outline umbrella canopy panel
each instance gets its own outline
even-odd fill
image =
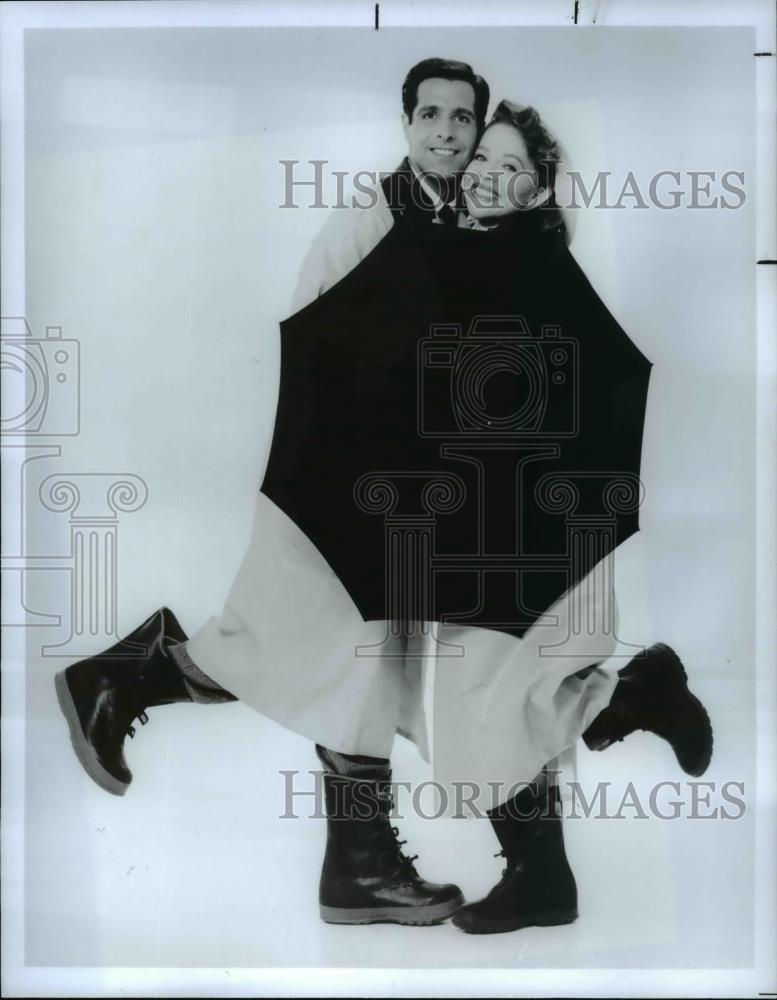
[[[640,458],[650,364],[610,314],[561,240],[532,231],[522,219],[505,232],[490,233],[401,221],[349,275],[304,309],[281,323],[281,377],[274,435],[262,490],[307,534],[340,579],[366,621],[398,618],[466,624],[523,636],[542,613],[638,528]]]

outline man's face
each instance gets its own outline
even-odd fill
[[[475,91],[467,81],[432,78],[423,81],[418,87],[417,100],[411,119],[403,115],[404,132],[408,142],[408,159],[419,172],[441,175],[448,178],[464,169],[469,161],[477,139],[477,126],[475,114]]]

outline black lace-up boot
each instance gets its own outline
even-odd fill
[[[392,806],[390,771],[385,767],[383,777],[372,779],[347,777],[340,774],[324,773],[324,783],[327,819],[327,839],[319,890],[320,914],[325,922],[343,924],[361,924],[384,922],[419,925],[437,924],[446,919],[464,902],[460,889],[454,884],[434,884],[421,879],[413,864],[417,856],[407,857],[402,850],[403,841],[398,839],[398,827],[392,826],[389,816]]]
[[[60,706],[69,726],[71,741],[80,762],[92,779],[106,791],[120,796],[125,793],[132,779],[123,751],[125,735],[134,736],[133,721],[137,718],[143,726],[148,720],[145,709],[175,702],[191,701],[178,668],[169,655],[169,646],[184,641],[188,638],[172,612],[163,607],[126,637],[102,653],[72,665],[55,677],[56,690]]]
[[[685,669],[677,654],[667,644],[657,643],[630,661],[618,674],[619,679],[610,703],[597,717],[582,737],[590,750],[603,750],[637,730],[649,731],[663,738],[671,745],[680,766],[687,773],[698,778],[707,770],[712,756],[713,736],[710,719],[700,700],[689,691]]]
[[[460,908],[451,920],[455,925],[466,932],[480,934],[508,932],[531,926],[548,926],[572,923],[578,916],[576,883],[565,853],[557,787],[548,785],[544,777],[534,787],[530,786],[508,802],[488,814],[502,849],[496,856],[504,856],[506,863],[501,879],[484,898]]]

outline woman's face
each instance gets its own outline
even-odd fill
[[[505,215],[526,207],[538,190],[536,169],[528,153],[524,139],[513,126],[501,122],[488,127],[484,133],[463,178],[462,186],[468,210],[471,216],[478,219]]]

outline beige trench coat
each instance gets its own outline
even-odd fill
[[[388,758],[397,731],[414,742],[443,788],[450,815],[458,783],[468,782],[467,800],[485,809],[505,800],[514,783],[532,780],[546,764],[564,771],[574,764],[574,747],[583,731],[610,700],[617,677],[596,667],[584,680],[575,675],[585,667],[602,662],[615,651],[617,614],[612,591],[611,558],[598,564],[584,580],[566,594],[520,639],[492,630],[420,622],[409,636],[391,635],[390,622],[364,622],[345,588],[307,536],[264,494],[258,493],[250,543],[219,618],[213,616],[187,643],[187,652],[201,669],[246,704],[293,731],[340,752]],[[335,210],[306,256],[293,305],[294,313],[335,284],[374,248],[394,223],[380,192],[375,206],[368,210]],[[423,691],[430,683],[433,726],[426,719]]]

